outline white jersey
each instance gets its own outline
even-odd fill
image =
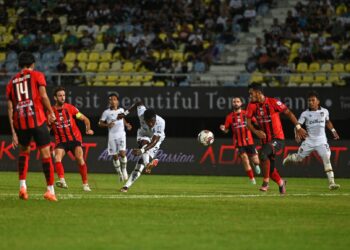
[[[327,139],[325,131],[326,123],[329,119],[329,113],[327,109],[320,107],[321,108],[315,111],[307,110],[302,113],[298,121],[301,125],[305,123],[308,134],[308,136],[305,141],[308,141],[315,144],[320,144],[327,143]]]
[[[124,119],[117,119],[118,114],[124,113],[124,109],[122,108],[118,108],[117,110],[107,109],[104,111],[100,119],[101,120],[108,123],[114,122],[114,126],[110,128],[108,128],[109,132],[109,136],[108,134],[109,139],[114,138],[125,137],[126,135],[125,130]]]
[[[144,112],[146,111],[146,107],[142,105],[141,105],[137,107],[137,111],[140,123],[140,128],[138,132],[138,135],[143,137],[147,137],[150,139],[154,136],[152,135],[160,136],[160,141],[163,141],[165,137],[165,120],[156,114],[156,121],[154,127],[150,129],[144,120]]]

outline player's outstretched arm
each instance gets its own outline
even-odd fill
[[[308,136],[306,130],[302,128],[301,124],[299,124],[299,123],[293,112],[291,111],[287,108],[283,113],[285,114],[294,125],[296,129],[296,134],[300,139],[304,139]]]
[[[220,127],[219,127],[222,132],[226,134],[227,132],[228,134],[229,129],[226,128],[225,125],[221,124]]]
[[[86,127],[86,134],[89,135],[93,135],[94,133],[94,132],[91,128],[90,120],[84,115],[83,114],[79,112],[76,116],[77,118],[78,119],[83,121]]]
[[[119,119],[117,120],[122,119],[130,113],[134,111],[134,109],[135,111],[137,107],[143,105],[143,102],[141,101],[137,101],[139,102],[135,102],[128,110],[124,111],[124,113],[118,114],[117,119]]]
[[[13,119],[13,104],[11,100],[8,100],[8,113],[9,121],[11,129],[12,135],[12,147],[15,148],[18,146],[18,138],[16,132],[14,128]]]
[[[329,120],[327,120],[326,123],[327,128],[332,132],[333,136],[334,139],[336,140],[340,139],[340,138],[331,121]]]
[[[132,153],[137,156],[138,156],[144,153],[148,150],[154,147],[160,139],[160,136],[154,135],[153,136],[150,143],[148,144],[145,145],[147,146],[140,148],[142,149],[133,149]]]

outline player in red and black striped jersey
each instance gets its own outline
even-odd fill
[[[254,166],[256,174],[260,174],[259,160],[251,132],[247,127],[246,111],[242,109],[242,100],[238,97],[232,98],[232,103],[233,111],[226,116],[225,124],[220,125],[220,129],[225,133],[228,133],[230,127],[232,130],[233,138],[233,142],[237,147],[245,170],[252,184],[256,184],[253,171],[250,164],[250,159]]]
[[[295,116],[287,107],[287,106],[277,99],[264,96],[261,85],[255,84],[249,85],[249,92],[250,102],[247,108],[247,126],[257,137],[261,139],[262,147],[260,153],[260,159],[263,166],[264,178],[262,186],[259,190],[263,191],[267,191],[270,177],[278,184],[280,193],[283,194],[287,191],[285,190],[286,183],[280,176],[275,166],[275,155],[284,145],[284,135],[279,113],[284,113],[296,127],[296,132],[301,138],[305,138],[308,135],[298,122]],[[257,129],[253,126],[252,121],[253,117],[255,117],[260,129]]]
[[[54,172],[52,160],[50,152],[50,138],[46,123],[45,108],[48,113],[48,123],[54,122],[55,118],[49,99],[46,92],[46,82],[43,73],[34,70],[35,57],[28,52],[22,52],[19,56],[19,67],[23,69],[13,77],[6,86],[6,94],[8,102],[8,110],[9,120],[12,132],[12,141],[13,147],[19,146],[20,151],[18,164],[20,187],[19,197],[27,201],[28,197],[26,182],[26,177],[28,169],[30,150],[30,142],[33,137],[40,152],[42,159],[42,164],[47,184],[47,191],[44,195],[44,198],[51,201],[57,201],[55,194],[53,185],[54,179]]]
[[[83,157],[82,138],[80,131],[75,121],[75,118],[83,121],[86,127],[86,135],[92,135],[95,133],[91,129],[89,119],[85,116],[74,106],[65,102],[65,88],[59,87],[54,90],[55,105],[53,106],[53,110],[57,119],[51,126],[53,132],[55,137],[55,165],[57,174],[60,179],[55,185],[62,188],[68,188],[64,176],[64,170],[62,160],[66,152],[70,151],[74,154],[82,179],[84,191],[91,191],[91,190],[88,184],[87,175],[87,167]]]

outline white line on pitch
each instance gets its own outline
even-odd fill
[[[190,195],[185,194],[175,195],[149,195],[119,194],[112,195],[102,194],[57,194],[58,199],[67,200],[90,199],[160,199],[183,198],[203,198],[207,199],[228,198],[245,198],[268,197],[279,197],[282,195],[276,194],[230,194],[196,195]],[[294,194],[287,194],[286,197],[319,197],[326,196],[330,197],[337,196],[350,196],[350,193],[321,193],[317,194],[313,193],[298,193]],[[10,198],[16,198],[17,200],[18,194],[16,193],[0,193],[0,200],[4,200]],[[43,195],[41,194],[29,194],[29,199],[42,199]]]

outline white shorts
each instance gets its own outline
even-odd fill
[[[161,143],[163,142],[164,138],[161,138],[153,148],[152,148],[147,151],[152,159],[157,155],[158,151],[160,148]],[[139,129],[137,132],[137,142],[144,140],[150,142],[151,142],[151,138],[143,133],[142,130]]]
[[[311,142],[304,141],[301,145],[298,150],[298,156],[303,159],[310,155],[313,151],[317,151],[318,155],[322,158],[327,158],[329,159],[331,155],[331,151],[329,147],[328,143],[325,143],[316,145],[309,143]]]
[[[147,151],[148,152],[150,157],[153,159],[154,159],[157,154],[159,149],[160,149],[160,146],[163,140],[159,140],[155,146]]]
[[[119,151],[126,151],[126,136],[122,137],[114,138],[112,138],[108,140],[108,154],[111,155],[115,155],[119,153]]]

